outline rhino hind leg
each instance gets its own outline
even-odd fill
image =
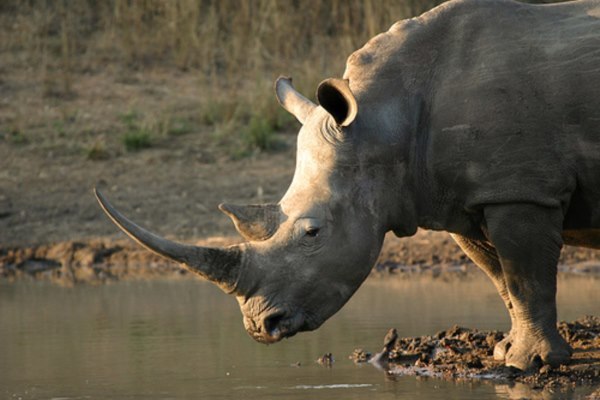
[[[562,230],[563,216],[560,209],[552,209],[529,204],[500,205],[486,206],[484,213],[489,237],[498,255],[512,311],[513,323],[511,343],[504,356],[506,365],[523,370],[539,367],[543,364],[554,366],[567,362],[572,354],[571,348],[557,331],[556,296],[557,265],[562,245]]]
[[[451,234],[452,237],[469,258],[491,279],[506,307],[511,319],[511,330],[507,336],[494,347],[494,359],[501,361],[505,359],[505,355],[512,345],[514,330],[516,326],[514,312],[506,284],[501,264],[496,250],[489,242],[481,240],[473,240],[457,234]]]

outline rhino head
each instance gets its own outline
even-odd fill
[[[296,169],[291,186],[278,204],[240,206],[221,204],[219,208],[232,219],[237,230],[248,241],[226,248],[207,248],[177,243],[157,236],[136,225],[121,214],[97,191],[96,196],[105,212],[125,233],[150,250],[182,264],[186,268],[217,284],[226,292],[236,296],[241,309],[245,328],[255,340],[266,343],[273,343],[302,331],[315,330],[346,303],[367,276],[379,253],[385,233],[390,228],[386,223],[385,208],[378,199],[378,183],[382,176],[362,152],[357,151],[356,126],[359,108],[346,80],[330,79],[320,84],[317,93],[320,107],[311,102],[294,89],[289,78],[279,78],[275,86],[277,97],[282,106],[303,124],[298,136]]]

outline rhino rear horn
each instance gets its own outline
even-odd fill
[[[233,246],[223,249],[202,247],[174,242],[158,236],[140,227],[124,216],[112,206],[99,190],[94,189],[95,195],[101,207],[114,223],[131,238],[149,250],[155,253],[182,264],[191,271],[200,275],[216,284],[227,293],[237,293],[237,285],[242,265],[243,250],[241,246]]]
[[[296,117],[301,124],[305,123],[308,117],[317,106],[312,102],[306,98],[295,89],[292,84],[292,79],[288,77],[279,77],[275,83],[275,90],[277,98],[282,107]]]
[[[347,126],[351,124],[356,117],[358,110],[357,102],[349,86],[348,80],[331,78],[324,81],[318,86],[317,93],[317,98],[319,103],[335,120],[338,125],[343,126]]]
[[[281,213],[279,205],[274,204],[256,205],[250,205],[242,206],[227,204],[220,204],[219,209],[231,218],[237,230],[246,240],[257,241],[265,240],[272,236],[279,226]]]

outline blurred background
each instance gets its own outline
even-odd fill
[[[311,99],[320,80],[342,76],[348,56],[375,35],[388,29],[394,22],[417,15],[439,4],[440,0],[281,1],[181,0],[94,1],[90,0],[3,0],[0,4],[0,245],[17,245],[109,234],[116,232],[102,217],[89,192],[94,185],[106,183],[120,204],[126,204],[138,219],[165,232],[192,238],[219,233],[234,234],[229,221],[215,210],[221,201],[246,202],[278,201],[293,174],[294,144],[298,123],[279,106],[273,95],[272,84],[280,74],[292,76],[296,87]]]
[[[128,124],[150,125],[147,134],[192,130],[195,123],[211,125],[252,123],[264,131],[280,129],[289,119],[272,100],[271,83],[280,73],[293,74],[298,88],[311,96],[319,82],[326,77],[342,75],[347,57],[373,36],[388,29],[395,21],[417,15],[443,2],[439,0],[282,1],[266,0],[247,1],[193,0],[84,1],[4,0],[0,6],[1,89],[4,93],[12,88],[6,74],[14,69],[26,75],[28,84],[36,86],[37,94],[53,103],[71,100],[83,94],[78,82],[90,75],[108,74],[117,82],[132,83],[158,71],[164,73],[164,79],[183,74],[194,77],[193,86],[206,103],[193,115],[178,116],[164,104],[165,116],[154,121],[146,121],[150,116],[133,114],[116,116]],[[19,105],[12,103],[12,115],[2,114],[2,129],[15,142],[27,140],[27,113],[19,113]],[[109,137],[87,143],[90,158],[102,157],[105,147],[112,144]],[[67,133],[74,117],[67,111],[53,122],[54,131]],[[129,148],[145,145],[146,138],[141,134],[123,144]],[[268,137],[253,137],[250,144],[264,149],[270,146]],[[221,134],[227,136],[234,126],[220,126]]]
[[[264,150],[272,146],[270,134],[285,127],[291,120],[272,98],[273,80],[280,74],[292,74],[298,88],[311,96],[320,81],[326,77],[342,75],[347,57],[373,36],[387,29],[397,20],[419,14],[442,2],[438,0],[356,1],[216,1],[169,0],[127,1],[32,1],[6,0],[0,5],[1,89],[4,93],[35,88],[35,95],[46,100],[50,107],[59,106],[60,114],[56,115],[44,137],[60,134],[75,135],[89,158],[104,158],[120,146],[128,150],[149,146],[154,136],[166,133],[177,134],[196,129],[198,124],[215,126],[216,140],[235,156],[242,156],[254,147]],[[127,138],[102,137],[77,134],[79,121],[67,104],[86,94],[82,82],[99,74],[97,83],[110,95],[109,85],[118,84],[135,85],[158,75],[164,80],[177,79],[184,75],[200,98],[193,112],[187,112],[171,99],[161,102],[160,112],[145,113],[135,109],[120,109],[119,115],[104,115],[96,125],[97,133],[123,127],[131,131]],[[2,112],[3,137],[16,144],[35,137],[31,114],[17,99]],[[16,70],[28,87],[18,87],[9,77]],[[236,128],[249,123],[252,127],[236,137],[231,137]]]

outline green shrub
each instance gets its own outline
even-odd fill
[[[126,150],[130,152],[138,151],[152,146],[152,139],[150,130],[144,127],[140,123],[140,114],[135,110],[131,110],[118,116],[119,118],[125,126],[125,132],[121,138]]]
[[[250,148],[261,150],[271,150],[273,146],[275,132],[271,122],[263,116],[257,115],[253,115],[247,126],[241,130],[243,139]]]
[[[151,136],[149,132],[145,130],[140,129],[138,130],[134,130],[127,132],[122,136],[122,140],[126,150],[132,152],[141,150],[152,146]]]

